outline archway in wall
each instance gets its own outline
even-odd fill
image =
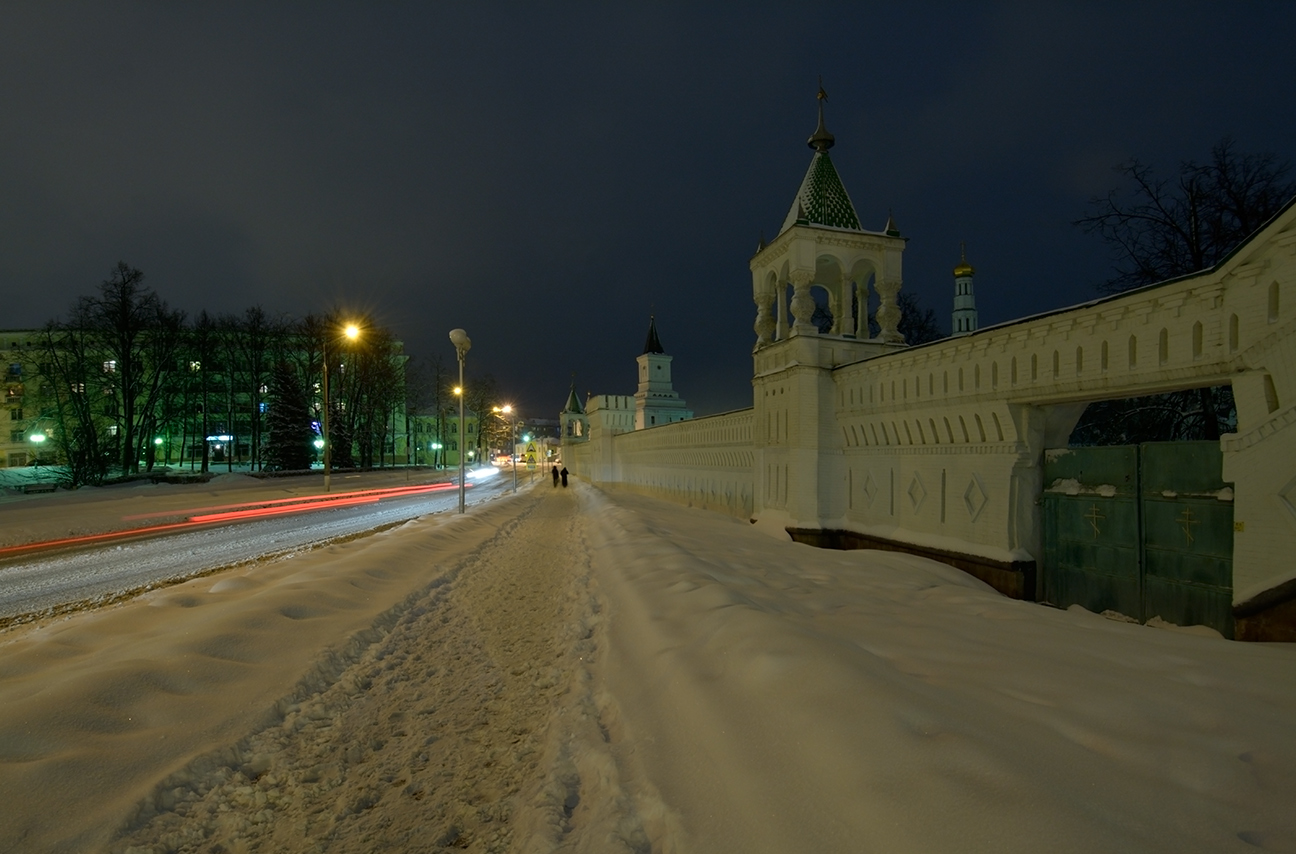
[[[1122,445],[1164,441],[1217,441],[1222,434],[1236,431],[1237,414],[1231,385],[1221,385],[1132,398],[1097,401],[1089,404],[1069,436],[1068,447],[1079,447]]]
[[[1045,451],[1041,511],[1043,552],[1040,570],[1040,601],[1064,608],[1076,603],[1098,613],[1113,612],[1144,622],[1158,620],[1181,625],[1206,625],[1232,638],[1233,491],[1223,479],[1219,434],[1236,428],[1236,415],[1230,386],[1217,386],[1204,393],[1199,389],[1089,404],[1071,432],[1068,447]]]
[[[827,288],[821,285],[816,284],[811,286],[811,295],[815,303],[815,308],[812,317],[812,322],[816,327],[821,335],[831,334],[836,321],[836,316],[833,310],[831,296]]]

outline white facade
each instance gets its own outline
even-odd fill
[[[756,307],[752,409],[631,435],[602,431],[587,446],[564,450],[576,475],[742,516],[769,530],[808,539],[848,534],[858,542],[936,556],[1022,598],[1034,598],[1035,566],[1042,559],[1041,506],[1044,451],[1064,446],[1088,402],[1230,384],[1237,404],[1237,431],[1222,437],[1223,477],[1234,486],[1218,500],[1234,501],[1233,610],[1261,639],[1296,632],[1296,420],[1296,201],[1210,271],[908,349],[896,332],[902,242],[891,227],[880,233],[814,223],[803,183],[793,222],[750,261]],[[852,291],[871,279],[879,287],[878,338],[861,337],[866,321],[846,311]],[[833,333],[821,336],[811,322],[811,287],[823,287],[834,309]],[[819,132],[814,165],[824,175],[827,154]]]

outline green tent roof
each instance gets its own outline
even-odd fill
[[[574,387],[573,383],[569,394],[569,398],[563,411],[569,413],[584,414],[584,409],[580,402]]]
[[[826,150],[817,150],[781,228],[780,233],[795,224],[818,225],[855,230],[863,230],[853,205]]]

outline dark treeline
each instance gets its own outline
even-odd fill
[[[50,321],[41,333],[41,417],[52,424],[51,437],[65,463],[69,485],[97,484],[116,474],[129,475],[162,463],[178,463],[203,472],[217,466],[249,465],[253,470],[307,468],[315,454],[321,416],[323,372],[327,356],[333,462],[338,467],[382,465],[395,452],[397,423],[405,420],[404,354],[392,333],[363,318],[347,318],[362,329],[354,341],[342,334],[343,319],[335,315],[309,315],[300,319],[270,316],[257,306],[236,314],[184,316],[144,285],[144,274],[123,262],[117,265],[95,294],[77,299],[65,320]]]

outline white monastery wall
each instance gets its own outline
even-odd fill
[[[617,485],[628,490],[747,519],[752,516],[752,409],[748,409],[627,432],[603,431],[597,423],[598,410],[590,407],[590,441],[564,445],[564,463],[574,474],[603,485]]]
[[[793,531],[841,531],[1010,568],[1040,560],[1042,464],[1044,450],[1063,446],[1088,401],[1229,383],[1237,399],[1238,431],[1221,439],[1225,479],[1235,483],[1234,596],[1239,604],[1296,577],[1296,402],[1296,207],[1212,271],[919,347],[797,333],[757,348],[754,355],[754,408],[634,432],[632,397],[591,398],[588,441],[564,445],[565,465],[579,476]]]
[[[758,486],[756,515],[788,529],[835,529],[1002,562],[1033,561],[1040,557],[1041,456],[1046,448],[1063,447],[1086,402],[1217,384],[1232,384],[1238,405],[1238,432],[1222,438],[1226,479],[1235,482],[1235,601],[1241,602],[1296,575],[1289,556],[1296,552],[1296,247],[1296,208],[1291,210],[1213,271],[955,338],[841,365],[836,350],[867,344],[797,335],[760,348],[755,353]]]

